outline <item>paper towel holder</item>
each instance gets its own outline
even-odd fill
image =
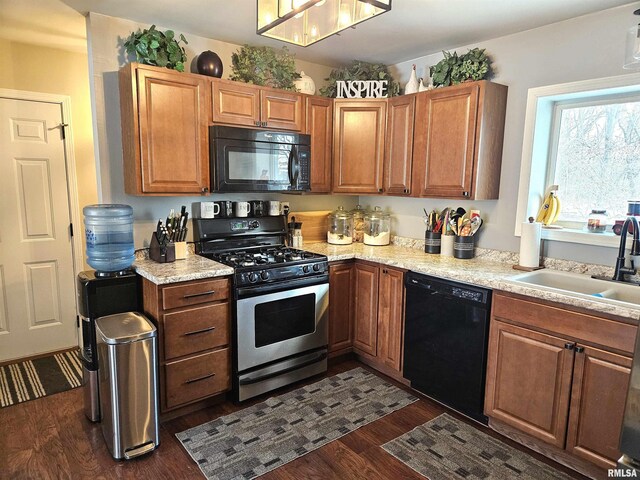
[[[537,267],[532,267],[522,266],[518,264],[514,264],[516,265],[512,265],[512,268],[516,270],[530,272],[542,269],[546,268],[542,265],[536,266]],[[528,220],[531,224],[532,223],[534,222],[534,218],[529,216]]]

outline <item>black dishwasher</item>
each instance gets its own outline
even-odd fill
[[[404,377],[410,380],[413,388],[465,415],[487,425],[487,417],[483,414],[486,364],[491,296],[491,290],[441,279],[409,271],[405,277],[406,299],[404,350]]]

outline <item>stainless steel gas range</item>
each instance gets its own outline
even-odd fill
[[[233,383],[235,400],[241,401],[326,371],[327,367],[328,320],[328,262],[325,256],[286,247],[284,243],[286,231],[286,220],[282,217],[194,219],[194,237],[198,254],[234,268],[234,318],[233,327],[234,349]]]

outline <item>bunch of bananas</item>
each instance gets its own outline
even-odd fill
[[[558,185],[552,185],[547,189],[544,200],[538,211],[536,222],[540,222],[547,227],[557,221],[561,211],[561,203],[559,198],[557,195]]]

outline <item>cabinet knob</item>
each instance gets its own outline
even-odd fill
[[[255,126],[260,126],[260,122],[258,121],[253,122],[255,123]]]
[[[461,193],[464,195],[462,196],[468,197],[470,196],[470,192],[466,191],[465,191]]]
[[[566,342],[568,343],[565,343],[564,348],[569,350],[573,350],[575,346],[575,344],[570,342]]]
[[[403,191],[404,194],[409,193],[409,190],[405,188]]]
[[[262,126],[265,127],[267,126],[267,122],[265,121],[266,122],[262,122]]]
[[[575,352],[578,353],[583,353],[584,351],[584,347],[580,346],[578,346],[575,348]]]
[[[209,193],[207,192],[209,191],[208,187],[202,187],[201,192],[203,194]]]
[[[383,189],[381,188],[379,188],[378,191],[379,193],[383,193]]]

